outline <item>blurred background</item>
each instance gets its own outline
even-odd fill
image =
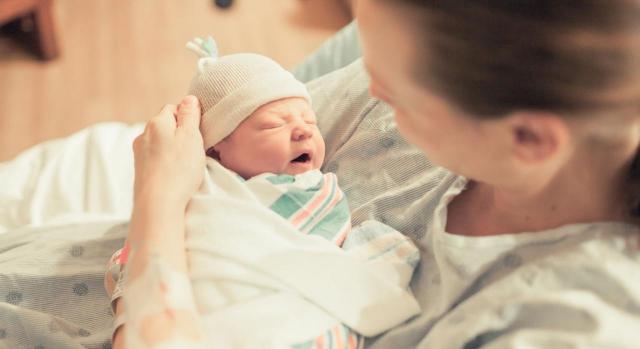
[[[185,48],[185,43],[196,36],[213,36],[218,43],[221,54],[241,52],[257,52],[271,57],[287,68],[293,68],[330,36],[352,20],[349,0],[234,0],[229,8],[220,7],[228,1],[199,0],[0,0],[0,161],[9,160],[30,146],[49,139],[66,136],[89,125],[102,121],[142,122],[156,114],[164,104],[178,102],[185,93],[196,68],[197,56]]]

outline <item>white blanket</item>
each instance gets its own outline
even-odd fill
[[[66,138],[49,141],[30,148],[11,161],[0,163],[0,234],[17,228],[28,227],[38,227],[68,223],[73,223],[128,219],[131,213],[133,189],[133,163],[132,140],[143,131],[144,124],[128,125],[120,123],[102,123],[82,130]]]
[[[290,223],[261,203],[247,184],[213,160],[208,163],[208,171],[202,191],[192,199],[187,211],[187,246],[196,302],[211,341],[221,347],[257,347],[272,343],[275,348],[304,342],[316,337],[331,327],[341,323],[366,336],[374,336],[403,322],[418,313],[420,309],[406,286],[407,279],[396,266],[379,259],[368,261],[355,256],[320,237],[301,234]]]

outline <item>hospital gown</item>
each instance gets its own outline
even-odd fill
[[[430,162],[422,151],[403,140],[396,127],[392,107],[369,96],[367,89],[369,80],[361,60],[344,69],[310,83],[318,120],[327,144],[327,163],[322,169],[336,173],[349,200],[353,224],[370,219],[379,220],[412,237],[421,251],[421,259],[410,286],[423,309],[420,315],[378,337],[365,340],[365,347],[373,349],[489,349],[640,348],[640,229],[634,225],[616,222],[573,224],[542,231],[483,237],[460,236],[446,232],[447,205],[467,184],[467,180]]]
[[[464,178],[449,174],[433,189],[442,193],[433,212],[418,244],[422,252],[420,265],[411,285],[423,310],[421,315],[379,337],[368,340],[365,347],[373,349],[402,348],[458,348],[462,349],[485,348],[498,349],[527,348],[640,348],[640,231],[636,226],[615,222],[572,224],[544,231],[482,237],[460,236],[446,232],[447,204],[464,189],[467,182]]]

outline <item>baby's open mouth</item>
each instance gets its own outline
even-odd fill
[[[304,153],[302,154],[291,161],[291,162],[298,163],[305,163],[310,161],[311,159],[310,155],[308,153]]]

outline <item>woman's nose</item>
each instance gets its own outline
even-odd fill
[[[295,141],[301,141],[311,137],[312,133],[310,127],[305,123],[299,123],[299,124],[295,126],[292,132],[292,140]]]

